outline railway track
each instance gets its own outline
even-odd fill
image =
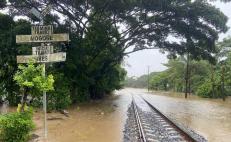
[[[139,135],[138,137],[138,141],[143,142],[195,142],[200,141],[195,138],[188,132],[183,129],[178,125],[172,121],[167,117],[164,115],[157,109],[145,99],[137,95],[133,95],[132,106],[135,115],[135,119]]]

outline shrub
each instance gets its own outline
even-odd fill
[[[207,81],[200,86],[198,88],[196,92],[197,95],[203,97],[207,98],[212,97],[212,86],[211,82]]]
[[[29,139],[30,135],[30,133],[33,129],[35,125],[34,124],[32,119],[33,113],[32,115],[32,111],[27,111],[25,112],[20,113],[16,112],[17,113],[12,113],[0,116],[0,141],[7,142],[25,142]]]
[[[55,80],[54,85],[54,91],[51,91],[48,95],[48,111],[55,110],[59,110],[66,109],[71,103],[70,95],[69,82],[62,73],[57,73],[55,74],[54,75]]]

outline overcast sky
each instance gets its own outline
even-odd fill
[[[159,52],[159,51],[155,49],[156,50],[145,50],[134,53],[125,58],[125,63],[124,67],[126,68],[129,77],[134,76],[139,76],[145,74],[147,74],[148,69],[148,66],[150,66],[150,70],[151,72],[156,71],[161,71],[166,69],[166,68],[163,64],[167,62],[168,61],[166,57],[167,54],[163,54]],[[231,2],[229,3],[225,3],[215,2],[214,5],[218,8],[227,16],[231,19]],[[219,40],[222,40],[224,37],[231,36],[231,28],[227,33],[223,34],[221,34]],[[230,28],[231,26],[231,20],[229,20],[227,24]]]

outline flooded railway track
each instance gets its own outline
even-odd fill
[[[181,128],[167,117],[163,114],[145,99],[137,95],[133,95],[132,104],[132,108],[134,112],[135,119],[136,125],[139,136],[138,135],[137,141],[144,142],[193,142],[202,141],[199,139],[197,139],[192,135]]]

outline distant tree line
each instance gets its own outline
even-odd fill
[[[192,59],[189,54],[172,59],[169,60],[168,63],[164,64],[167,68],[166,70],[159,72],[152,72],[149,76],[149,85],[148,82],[148,75],[143,75],[139,77],[126,77],[125,84],[126,87],[141,88],[148,88],[148,84],[151,90],[155,90],[181,92],[185,93],[186,97],[189,93],[203,97],[214,98],[223,98],[225,101],[225,97],[231,95],[231,37],[227,37],[223,41],[216,44],[216,48],[217,52],[213,55],[215,59],[214,63],[207,60],[198,60]]]
[[[148,75],[146,74],[138,77],[134,76],[130,77],[127,76],[125,79],[124,84],[125,87],[138,88],[148,88]],[[155,75],[159,73],[157,72],[153,72],[151,73],[150,73],[149,77],[150,75],[150,77]]]
[[[212,63],[206,60],[198,60],[190,59],[190,55],[180,56],[175,59],[170,59],[165,65],[168,69],[164,71],[151,75],[150,83],[150,88],[154,90],[172,91],[177,92],[184,92],[186,96],[191,93],[197,95],[204,97],[213,98],[223,98],[225,101],[225,97],[231,95],[231,38],[227,38],[222,42],[217,43],[217,53],[213,55],[216,61]],[[148,83],[143,83],[146,85]],[[139,78],[137,81],[139,82]]]

